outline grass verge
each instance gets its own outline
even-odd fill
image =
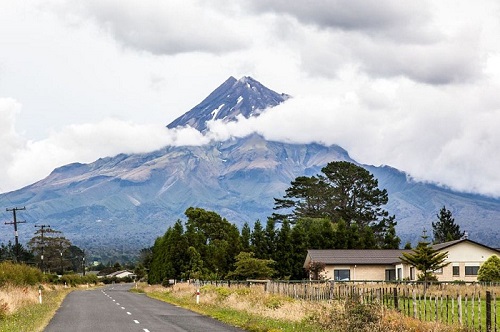
[[[465,331],[469,329],[453,325],[447,325],[434,322],[424,322],[404,316],[394,310],[385,309],[380,305],[372,305],[364,304],[354,301],[327,301],[317,302],[292,299],[288,297],[266,293],[262,287],[251,287],[235,288],[205,286],[200,289],[200,303],[197,305],[194,285],[178,284],[173,287],[167,288],[159,286],[142,286],[135,292],[144,292],[149,296],[217,319],[230,325],[236,326],[251,332],[327,331],[358,332],[413,332],[438,331],[442,332]]]
[[[26,286],[22,287],[6,286],[2,287],[2,290],[11,297],[15,294],[22,293],[26,297],[18,307],[11,311],[8,304],[9,300],[13,303],[14,299],[5,298],[1,300],[0,305],[3,303],[3,314],[0,314],[0,332],[41,332],[45,328],[65,297],[71,290],[60,286],[56,286],[46,285],[42,293],[42,304],[39,303],[38,294],[38,287],[34,286]]]
[[[147,295],[153,298],[177,305],[201,314],[206,315],[233,326],[239,327],[250,332],[275,332],[273,331],[292,332],[300,331],[307,332],[326,332],[327,330],[312,324],[302,321],[297,322],[280,319],[275,319],[255,314],[250,313],[236,309],[229,308],[215,304],[209,304],[205,303],[197,305],[193,297],[187,296],[178,296],[171,292],[154,291],[150,292],[146,291]]]

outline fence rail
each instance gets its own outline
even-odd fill
[[[259,285],[264,288],[267,292],[304,300],[313,301],[346,300],[355,300],[362,303],[379,304],[386,308],[395,309],[407,316],[426,321],[434,321],[449,324],[459,324],[475,331],[500,332],[500,309],[498,305],[500,293],[500,287],[471,285],[441,284],[435,285],[428,289],[417,283],[406,284],[354,283],[269,281],[255,280],[242,281],[216,281],[202,282],[201,284],[209,283],[229,287],[244,287]]]

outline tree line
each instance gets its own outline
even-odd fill
[[[84,262],[85,252],[80,248],[74,245],[64,236],[62,232],[48,227],[49,228],[38,229],[33,236],[28,242],[26,247],[21,244],[16,245],[9,241],[7,244],[0,244],[0,261],[9,261],[27,264],[37,266],[44,272],[62,274],[66,272],[81,272],[84,268]]]
[[[195,207],[188,208],[185,212],[187,218],[185,222],[178,220],[173,226],[169,227],[164,235],[156,240],[151,250],[151,260],[148,277],[150,283],[160,283],[167,279],[188,279],[262,276],[266,272],[270,276],[286,279],[301,279],[307,277],[303,265],[307,249],[352,249],[399,248],[400,240],[395,231],[396,221],[383,207],[388,201],[387,190],[378,188],[378,180],[365,169],[350,162],[339,161],[330,163],[321,170],[321,174],[309,177],[302,176],[294,179],[282,198],[275,198],[275,212],[267,220],[265,224],[258,220],[254,224],[252,229],[247,222],[239,229],[235,224],[231,223],[214,212]],[[242,262],[255,266],[254,270],[241,274],[244,268]]]

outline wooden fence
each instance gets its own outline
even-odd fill
[[[379,304],[386,308],[395,309],[408,316],[425,321],[433,321],[451,324],[459,324],[475,331],[500,332],[500,309],[498,305],[500,292],[500,287],[483,287],[476,284],[466,285],[441,284],[424,290],[423,284],[370,284],[365,283],[359,284],[351,283],[272,281],[251,280],[243,282],[228,281],[208,282],[219,286],[234,287],[247,287],[253,285],[261,285],[267,292],[304,300],[315,301],[346,300],[354,300],[362,303]]]

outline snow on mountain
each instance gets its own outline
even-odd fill
[[[172,128],[186,126],[190,126],[202,132],[206,131],[207,127],[207,122],[211,120],[236,121],[237,115],[242,115],[246,118],[253,116],[258,116],[261,112],[267,108],[273,107],[285,101],[290,97],[286,94],[279,94],[267,88],[257,81],[250,77],[243,77],[238,80],[231,76],[221,85],[199,104],[183,115],[166,126]]]

